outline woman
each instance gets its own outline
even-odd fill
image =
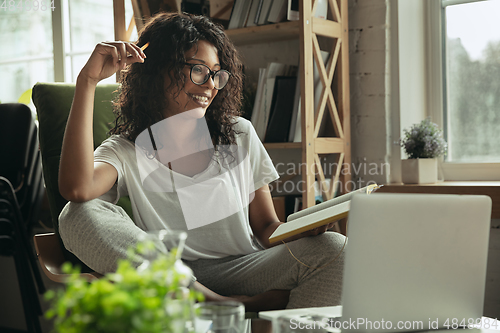
[[[328,226],[287,239],[287,245],[270,244],[268,238],[281,223],[275,213],[268,184],[279,177],[250,123],[239,116],[242,90],[242,66],[236,50],[222,29],[204,17],[185,14],[161,14],[154,17],[144,28],[137,43],[112,42],[98,44],[77,79],[75,94],[63,142],[59,175],[60,192],[69,202],[60,215],[59,230],[65,246],[91,268],[102,273],[115,270],[117,259],[126,257],[126,249],[137,242],[146,231],[159,229],[186,230],[188,234],[183,260],[193,271],[197,279],[193,286],[204,293],[208,300],[225,300],[236,298],[244,303],[249,312],[269,309],[335,305],[340,304],[343,261],[343,254],[331,262],[341,251],[345,238],[340,234],[324,232]],[[94,93],[96,83],[122,69],[120,94],[115,104],[116,121],[111,135],[94,153],[92,131]],[[133,222],[120,207],[114,205],[120,196],[130,195],[134,216]],[[138,47],[147,43],[148,47],[143,51]],[[289,251],[303,262],[298,262]]]

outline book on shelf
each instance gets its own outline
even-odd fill
[[[271,143],[272,142],[287,142],[289,133],[293,109],[294,100],[289,93],[295,90],[297,78],[296,76],[276,76],[275,85],[271,105],[270,117],[265,134],[265,142]]]
[[[252,112],[251,121],[254,127],[256,126],[260,111],[260,105],[264,86],[264,82],[265,78],[266,68],[259,68],[259,77],[257,85],[256,93],[253,107]]]
[[[292,116],[292,122],[295,126],[290,129],[289,141],[294,142],[302,142],[301,131],[301,103],[300,92],[301,94],[300,84],[296,88],[295,95],[298,100],[296,105],[294,105],[294,113]],[[314,61],[313,70],[314,92],[314,111],[316,116],[318,106],[320,101],[321,93],[324,88],[321,80],[319,75],[319,71],[317,67],[316,61]],[[326,66],[326,62],[327,63],[330,53],[326,51],[321,51],[322,60]],[[321,130],[320,135],[321,137]],[[300,77],[300,71],[299,74]]]
[[[287,16],[288,0],[273,0],[272,6],[271,7],[269,11],[268,17],[267,19],[268,23],[277,23],[281,22],[285,20]]]
[[[274,0],[263,0],[262,6],[260,11],[258,20],[257,25],[262,25],[267,24],[268,14],[269,16],[269,11],[271,7],[273,1],[276,1]]]
[[[235,0],[233,6],[228,26],[228,29],[235,29],[243,27],[243,26],[245,22],[247,14],[248,16],[248,11],[251,4],[251,1],[247,0]]]
[[[260,17],[260,13],[261,13],[264,0],[259,0],[259,4],[258,4],[254,20],[254,25],[258,25],[258,22]]]
[[[301,71],[299,70],[297,77],[296,85],[294,95],[294,102],[292,110],[292,114],[290,124],[289,134],[288,141],[291,142],[296,142],[295,139],[297,128],[298,125],[299,129],[297,135],[299,140],[297,142],[301,142],[301,136],[300,138],[301,133],[300,126],[301,126],[300,119],[300,111],[301,105],[300,107],[301,98],[300,100],[301,92]]]
[[[302,210],[303,209],[302,198],[303,197],[297,197],[295,198],[294,207],[294,211],[292,212],[296,213]]]
[[[261,103],[261,107],[259,120],[257,124],[256,131],[258,135],[263,143],[265,139],[265,135],[270,116],[272,100],[274,92],[275,83],[277,74],[266,78]],[[278,74],[283,76],[283,73]]]
[[[253,3],[253,2],[257,2],[259,0],[246,0],[245,2],[245,6],[243,10],[241,19],[239,23],[238,28],[242,28],[245,27],[248,21],[251,7]]]
[[[320,184],[321,183],[317,181],[316,180],[314,184],[315,196],[315,200],[316,204],[318,204],[324,202],[322,195],[322,190]],[[293,213],[297,213],[303,209],[302,200],[302,196],[298,197],[294,197],[294,204]],[[326,185],[325,183],[326,190],[329,190],[329,187],[331,183],[331,179],[326,179]]]
[[[274,243],[283,240],[287,238],[339,220],[347,217],[350,209],[350,201],[353,196],[357,194],[370,194],[376,191],[381,186],[374,184],[362,188],[340,196],[326,201],[311,207],[303,209],[295,213],[288,216],[287,222],[280,225],[269,238],[270,243]]]
[[[237,27],[237,23],[239,20],[239,16],[241,12],[243,0],[234,0],[230,16],[228,25],[228,29],[234,29]]]
[[[259,84],[257,88],[256,100],[255,100],[252,117],[252,123],[259,138],[263,141],[269,120],[269,116],[271,109],[271,105],[276,76],[282,76],[289,72],[289,66],[284,64],[272,62],[268,64],[263,73],[263,76],[259,78]],[[261,73],[260,69],[258,73]]]
[[[287,16],[287,20],[291,21],[298,20],[299,20],[299,0],[288,0]]]
[[[315,181],[314,185],[315,195],[315,203],[318,204],[324,202],[323,196],[323,192],[327,192],[330,190],[331,180],[332,179],[325,179],[324,183],[320,181]]]
[[[256,18],[258,19],[257,15],[259,7],[262,3],[262,0],[253,0],[251,5],[250,8],[249,13],[245,26],[246,27],[256,26]]]
[[[315,17],[323,19],[327,19],[328,11],[328,0],[317,0],[316,11],[314,15]]]
[[[277,23],[287,20],[288,9],[290,0],[236,0],[232,10],[228,29],[232,29]]]

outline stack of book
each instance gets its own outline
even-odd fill
[[[300,70],[298,76],[296,75],[298,66],[289,66],[282,64],[273,62],[268,64],[267,68],[263,68],[259,69],[259,78],[251,120],[259,137],[262,141],[267,143],[286,142],[301,142],[300,101],[301,92],[300,87]],[[315,102],[315,111],[318,105],[323,87],[316,65],[314,66]],[[322,51],[323,60],[326,64],[329,54],[328,52]]]
[[[291,12],[298,12],[298,1],[286,0],[234,0],[233,7],[229,21],[228,29],[234,29],[281,22],[287,20],[298,19],[298,15],[295,15]],[[293,7],[297,5],[297,9]]]
[[[273,129],[279,127],[280,131],[288,131],[290,127],[280,124],[279,118],[285,116],[291,118],[293,111],[293,101],[296,88],[297,72],[297,66],[289,66],[282,63],[268,63],[268,67],[259,69],[259,78],[251,121],[260,139],[264,142],[268,129],[270,123]],[[288,141],[288,136],[275,142]],[[271,118],[275,120],[270,122]]]

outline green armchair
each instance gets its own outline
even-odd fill
[[[53,225],[58,236],[58,218],[61,211],[67,202],[61,195],[58,188],[58,173],[61,150],[64,133],[74,94],[75,85],[62,83],[37,83],[32,89],[32,98],[37,112],[39,124],[39,138],[42,161],[43,172]],[[93,133],[95,149],[105,140],[114,120],[111,102],[116,95],[118,84],[97,85],[95,96]],[[118,203],[133,218],[129,197],[122,197]],[[75,262],[85,267],[80,261],[63,247],[65,259]]]

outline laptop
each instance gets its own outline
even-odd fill
[[[453,323],[462,326],[482,317],[484,298],[491,210],[491,199],[487,196],[473,195],[405,194],[376,193],[369,195],[355,195],[352,199],[348,225],[348,242],[346,248],[343,283],[342,306],[271,311],[260,312],[259,317],[272,321],[285,316],[292,326],[300,327],[319,327],[329,332],[398,332],[451,328]]]

